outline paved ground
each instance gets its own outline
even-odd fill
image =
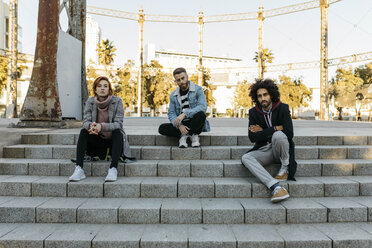
[[[335,121],[298,120],[293,120],[295,136],[368,136],[372,135],[372,122]],[[211,126],[211,135],[247,135],[248,119],[230,118],[209,118]],[[169,121],[165,117],[154,118],[147,118],[129,117],[124,120],[125,131],[129,134],[157,134],[158,126]],[[0,119],[0,133],[4,134],[5,133],[44,132],[54,132],[58,133],[69,132],[78,132],[78,129],[47,129],[39,128],[35,129],[25,128],[6,128],[11,123],[17,123],[19,119]]]

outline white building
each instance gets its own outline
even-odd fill
[[[216,104],[212,108],[216,108],[218,113],[226,113],[226,109],[233,109],[232,102],[236,84],[240,81],[246,80],[250,78],[251,74],[239,68],[246,66],[241,59],[225,57],[203,56],[203,67],[209,69],[211,73],[211,78],[210,83],[216,86],[216,90],[213,91],[214,98],[216,99]],[[171,73],[176,67],[184,67],[187,71],[189,75],[196,73],[199,63],[199,56],[195,54],[189,54],[172,51],[157,51],[154,44],[147,44],[144,48],[144,63],[150,63],[152,59],[157,61],[164,67],[164,71]]]
[[[8,33],[9,23],[9,5],[1,0],[0,1],[0,55],[4,56],[8,47],[9,37]],[[17,101],[19,105],[23,104],[24,99],[27,92],[29,80],[29,73],[28,69],[25,69],[22,76],[17,83]],[[0,95],[0,113],[4,112],[6,101],[6,88]],[[22,51],[22,27],[18,25],[18,43],[17,48],[19,53],[23,52]],[[32,62],[30,63],[27,62],[27,66],[32,66]],[[29,57],[31,56],[27,56],[26,60],[34,59]]]
[[[0,49],[7,49],[8,47],[8,23],[9,5],[0,0]]]
[[[86,39],[85,50],[86,48],[85,55],[86,65],[90,64],[90,62],[92,62],[96,64],[98,63],[98,54],[96,50],[97,48],[97,44],[100,42],[101,38],[101,30],[98,24],[91,16],[87,15],[86,20]]]

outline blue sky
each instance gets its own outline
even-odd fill
[[[320,8],[266,19],[264,23],[264,47],[272,50],[275,56],[274,64],[318,60],[320,55]],[[233,0],[229,1],[223,0],[160,0],[156,1],[146,0],[133,1],[125,0],[87,0],[88,5],[133,12],[137,12],[142,4],[145,13],[154,14],[185,15],[196,15],[201,8],[205,15],[226,14],[256,11],[261,3],[266,10],[306,2],[306,0]],[[343,0],[330,6],[329,11],[329,58],[354,54],[363,52],[372,51],[372,0]],[[250,65],[254,66],[253,58],[258,45],[257,37],[258,27],[257,21],[250,21],[230,22],[204,25],[204,54],[214,56],[226,56],[243,59]],[[198,24],[153,23],[145,22],[144,31],[144,42],[154,43],[157,49],[171,49],[181,52],[198,54]],[[122,64],[128,59],[135,59],[138,53],[138,23],[134,21],[98,16],[93,16],[102,29],[102,36],[113,41],[118,49],[114,64]],[[19,23],[23,28],[23,53],[33,53],[35,48],[37,25],[37,16],[38,0],[19,0]],[[317,85],[319,81],[319,69],[313,70],[287,72],[288,76],[303,76],[308,85]],[[330,79],[333,75],[334,67],[330,72]]]

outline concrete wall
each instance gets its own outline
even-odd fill
[[[82,120],[81,88],[81,71],[82,49],[82,42],[61,30],[60,29],[59,35],[57,59],[57,73],[58,87],[61,107],[62,113],[62,117],[72,118],[76,118],[78,120]]]

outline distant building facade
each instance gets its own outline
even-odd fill
[[[87,15],[86,20],[86,34],[85,57],[86,65],[88,65],[91,63],[98,64],[98,54],[96,50],[97,48],[97,44],[100,42],[101,38],[101,30],[97,22],[89,15]]]
[[[9,5],[0,0],[0,49],[7,49],[8,47],[8,38],[9,40],[8,31],[8,25],[9,21],[8,17],[9,13]]]
[[[1,0],[0,1],[0,55],[5,56],[8,49],[9,37],[9,5]],[[33,56],[29,55],[23,55],[27,62],[24,65],[28,66],[23,72],[22,77],[18,80],[17,85],[17,103],[21,106],[27,93],[30,78],[33,64]],[[6,90],[4,89],[0,96],[0,116],[2,116],[5,109],[6,99]],[[22,53],[22,37],[23,39],[22,31],[22,27],[18,25],[18,43],[17,45],[18,53]]]
[[[227,109],[232,109],[232,102],[234,93],[236,86],[239,81],[247,80],[252,73],[242,72],[240,68],[245,66],[244,62],[240,59],[236,58],[209,56],[203,56],[203,67],[209,69],[211,74],[211,78],[210,83],[217,87],[212,93],[216,100],[216,104],[213,106],[208,106],[214,108],[219,113],[226,113]],[[150,63],[152,59],[157,61],[164,67],[164,71],[171,73],[176,67],[184,67],[188,72],[189,76],[192,74],[197,73],[197,69],[199,64],[199,56],[195,54],[189,54],[171,51],[162,51],[156,50],[154,44],[147,44],[144,48],[144,63]]]

